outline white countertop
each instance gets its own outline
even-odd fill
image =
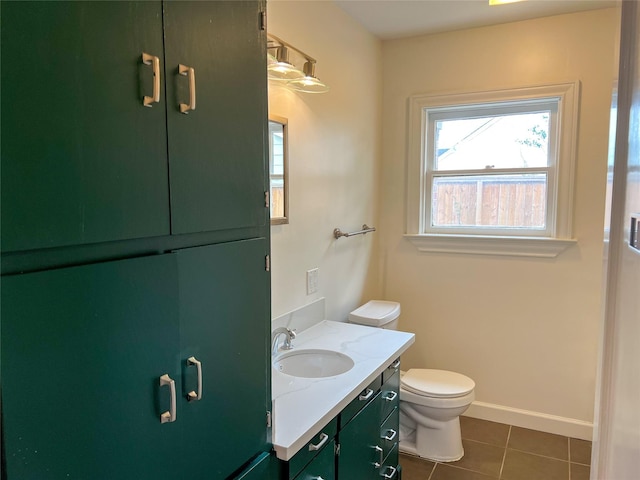
[[[289,460],[329,422],[348,405],[355,395],[363,390],[414,342],[414,334],[346,323],[323,320],[314,326],[299,333],[293,343],[294,349],[325,349],[340,352],[349,356],[355,363],[352,369],[341,375],[323,378],[305,378],[289,376],[278,371],[272,367],[272,390],[273,406],[272,441],[277,457],[283,460]]]

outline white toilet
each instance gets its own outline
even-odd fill
[[[400,450],[409,453],[438,462],[449,462],[461,459],[464,454],[461,438],[459,416],[466,411],[474,399],[475,382],[470,378],[458,373],[443,370],[423,369],[411,369],[401,374],[400,397]],[[400,304],[395,302],[372,300],[350,313],[349,322],[386,329],[396,329],[400,312]]]

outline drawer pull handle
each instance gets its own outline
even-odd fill
[[[373,396],[374,392],[372,389],[366,389],[365,392],[358,397],[360,401],[366,401],[370,399]]]
[[[187,359],[187,366],[196,366],[197,370],[197,391],[192,391],[187,394],[187,401],[196,401],[201,400],[202,396],[202,363],[193,356]]]
[[[312,480],[324,480],[323,477],[319,476],[315,477],[313,477]]]
[[[400,359],[396,360],[390,367],[390,368],[395,369],[397,369],[400,365]]]
[[[381,467],[384,459],[383,457],[384,451],[380,446],[376,446],[374,447],[375,451],[379,454],[379,462],[374,462],[374,464],[373,464],[376,469]]]
[[[168,374],[165,374],[160,377],[160,386],[170,386],[170,409],[167,411],[162,413],[160,416],[161,423],[174,422],[176,419],[176,394],[175,381],[170,378]]]
[[[179,74],[188,77],[189,87],[189,104],[180,103],[180,109],[181,113],[187,114],[191,111],[196,110],[196,95],[195,74],[195,70],[193,67],[189,67],[185,65],[179,64]]]
[[[395,400],[397,398],[398,394],[396,391],[390,391],[383,397],[385,401],[391,402]]]
[[[320,435],[320,441],[316,444],[310,444],[309,447],[309,451],[316,451],[326,444],[329,438],[328,434],[322,433]]]
[[[389,429],[388,431],[387,429],[386,435],[383,437],[382,438],[387,441],[393,441],[397,435],[397,431],[393,430],[394,429]]]
[[[384,467],[392,472],[388,473],[382,473],[379,475],[386,479],[390,479],[394,478],[397,472],[396,468],[395,468],[391,466]]]
[[[155,56],[142,52],[142,62],[146,65],[152,65],[153,75],[153,89],[152,96],[143,96],[143,105],[146,107],[152,107],[152,103],[158,103],[160,99],[160,73],[159,58]]]

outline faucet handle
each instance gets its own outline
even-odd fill
[[[293,349],[292,340],[296,338],[296,333],[295,329],[292,329],[286,328],[286,334],[285,332],[286,337],[282,347],[282,349],[287,350]]]

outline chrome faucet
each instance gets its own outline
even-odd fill
[[[273,331],[272,336],[272,355],[277,354],[278,350],[278,337],[283,334],[287,336],[286,337],[281,347],[279,347],[283,350],[289,350],[293,348],[292,340],[295,339],[296,335],[295,330],[290,329],[286,327],[279,327]]]

